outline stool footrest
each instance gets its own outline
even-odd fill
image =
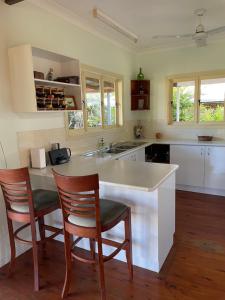
[[[53,234],[48,237],[47,237],[43,240],[36,241],[36,242],[38,245],[56,237],[57,235],[62,234],[63,234],[63,228],[57,228],[52,226],[46,225],[44,225],[45,230],[47,230],[55,233]],[[32,241],[28,240],[26,240],[18,236],[19,233],[26,228],[31,225],[31,223],[27,223],[25,224],[19,228],[14,232],[14,238],[18,241],[25,244],[31,244],[32,246]]]
[[[83,257],[77,255],[73,252],[71,250],[71,256],[76,259],[82,262],[92,264],[96,264],[96,261],[93,259],[87,259]]]
[[[18,241],[25,244],[32,244],[32,241],[26,240],[19,237],[18,235],[20,232],[21,231],[28,227],[29,225],[30,227],[30,223],[27,223],[17,229],[14,233],[14,238]]]
[[[106,262],[110,260],[117,255],[120,251],[128,246],[129,242],[129,241],[130,240],[126,239],[121,243],[114,241],[108,240],[110,239],[104,239],[103,237],[102,242],[102,243],[113,247],[118,248],[110,254],[111,255],[105,256],[103,257],[103,261]]]

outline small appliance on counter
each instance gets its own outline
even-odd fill
[[[69,162],[71,155],[71,149],[69,148],[60,148],[60,144],[59,143],[55,143],[53,144],[52,145],[52,150],[48,152],[51,164],[53,165],[57,165],[62,164]]]
[[[45,149],[43,148],[34,148],[30,150],[31,158],[31,164],[32,168],[36,168],[41,169],[46,167],[46,160]]]

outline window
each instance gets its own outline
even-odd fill
[[[211,124],[220,122],[224,122],[225,87],[225,74],[215,74],[215,71],[213,75],[201,73],[181,78],[177,75],[176,78],[169,78],[169,106],[170,114],[169,123],[197,123],[202,124],[206,123]]]
[[[87,127],[92,128],[100,127],[102,126],[102,122],[101,101],[101,93],[100,78],[94,78],[94,76],[88,76],[84,78],[85,84],[84,92],[85,94],[86,115],[87,119]]]
[[[172,94],[172,119],[174,122],[189,121],[194,121],[194,109],[195,87],[195,81],[182,81],[180,82],[175,82],[173,83]]]
[[[200,112],[199,120],[200,122],[211,121],[224,121],[224,110],[225,88],[225,78],[218,78],[216,79],[205,79],[200,81],[200,109],[199,114]]]
[[[118,75],[112,75],[107,72],[101,70],[101,71],[91,68],[85,67],[82,71],[82,78],[83,98],[84,98],[82,111],[68,112],[67,115],[67,126],[70,131],[75,129],[92,130],[101,129],[105,129],[115,127],[122,125],[122,77]]]
[[[104,101],[104,125],[107,126],[114,126],[117,124],[116,113],[116,101],[115,86],[115,82],[108,80],[104,80],[103,83]]]

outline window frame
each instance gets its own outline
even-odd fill
[[[167,97],[168,101],[168,125],[181,126],[200,126],[198,127],[207,126],[218,126],[225,125],[225,100],[224,103],[224,120],[222,121],[210,121],[200,122],[200,107],[199,103],[201,92],[201,80],[210,79],[214,79],[225,78],[225,70],[221,71],[201,72],[188,74],[174,75],[167,77],[168,95]],[[174,122],[172,118],[172,101],[173,83],[176,82],[184,82],[186,81],[194,81],[195,83],[194,109],[194,121],[188,121]]]
[[[98,132],[104,130],[119,128],[123,128],[123,118],[124,120],[123,112],[124,84],[124,80],[122,75],[111,73],[107,71],[93,67],[85,65],[81,65],[81,83],[82,103],[82,107],[84,127],[79,129],[75,128],[70,130],[68,127],[68,115],[66,112],[65,123],[66,129],[69,135],[89,133],[92,132]],[[88,127],[88,123],[85,94],[85,87],[86,89],[85,78],[90,77],[95,79],[99,79],[100,83],[101,103],[101,113],[102,125],[97,127]],[[115,85],[116,110],[116,125],[108,125],[104,124],[104,95],[103,82],[105,81],[113,82]]]

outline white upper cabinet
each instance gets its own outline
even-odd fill
[[[225,147],[212,147],[206,146],[205,149],[205,187],[209,188],[224,189],[225,189]]]
[[[202,187],[204,184],[204,151],[205,151],[204,147],[200,146],[177,145],[170,145],[170,163],[178,164],[179,168],[176,175],[176,183],[182,185],[197,186]]]
[[[33,47],[30,45],[23,45],[15,47],[9,49],[9,61],[13,107],[15,112],[31,112],[48,111],[71,110],[82,110],[80,78],[80,65],[78,60],[48,51]],[[59,77],[73,76],[78,82],[69,83],[57,81],[55,79]],[[51,67],[53,70],[53,80],[47,80],[46,77]],[[34,78],[34,71],[40,72],[44,74],[44,78]]]

